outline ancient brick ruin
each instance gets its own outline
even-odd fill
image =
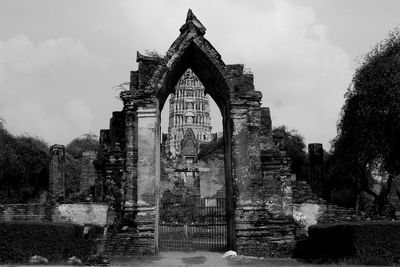
[[[165,57],[150,57],[137,54],[138,70],[131,72],[130,90],[120,92],[124,107],[122,111],[113,113],[109,130],[102,130],[100,136],[100,151],[96,165],[100,180],[96,182],[103,199],[111,201],[117,213],[121,214],[118,223],[123,225],[124,235],[129,234],[129,242],[124,242],[130,251],[154,253],[158,251],[158,216],[161,185],[160,114],[168,95],[173,92],[176,83],[189,67],[204,85],[207,94],[212,97],[220,109],[223,119],[224,161],[227,225],[227,240],[228,248],[237,250],[240,254],[273,256],[288,255],[292,249],[296,226],[292,214],[292,201],[290,161],[273,141],[269,109],[261,107],[261,92],[254,90],[253,75],[244,71],[244,65],[226,65],[217,51],[204,37],[206,29],[189,10],[185,24],[181,27],[179,36],[173,43]],[[114,239],[120,238],[115,234]]]

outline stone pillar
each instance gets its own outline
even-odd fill
[[[322,186],[324,179],[324,158],[323,147],[321,143],[313,143],[308,145],[309,155],[310,172],[309,175],[309,183],[314,193],[321,197],[322,194]]]
[[[55,144],[50,147],[50,151],[51,159],[49,167],[49,196],[53,199],[65,198],[65,148],[63,145]]]
[[[240,109],[238,108],[231,111],[231,119],[233,123],[232,146],[232,169],[233,177],[236,183],[238,194],[237,204],[243,204],[251,201],[251,193],[248,189],[250,188],[250,179],[248,179],[249,169],[249,161],[247,148],[248,148],[247,118],[247,114],[248,110],[245,108]]]
[[[82,153],[81,168],[80,193],[81,192],[82,193],[86,192],[88,196],[92,192],[87,192],[91,187],[95,185],[96,173],[96,171],[94,167],[93,162],[97,157],[97,153],[94,151],[86,151]]]
[[[149,253],[156,253],[158,250],[158,226],[158,208],[160,169],[160,121],[158,108],[143,108],[139,107],[137,110],[138,128],[138,156],[137,199],[137,212],[136,221],[140,239],[142,239],[143,251]]]

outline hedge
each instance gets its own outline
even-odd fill
[[[24,263],[28,262],[29,258],[35,255],[43,256],[51,262],[59,262],[74,256],[84,260],[96,252],[96,244],[95,239],[102,230],[101,227],[92,227],[88,234],[83,236],[84,230],[84,226],[70,224],[60,223],[28,222],[0,222],[0,263]]]
[[[400,222],[390,221],[371,221],[369,222],[339,223],[335,224],[316,225],[309,227],[309,237],[308,244],[309,248],[307,257],[319,260],[323,262],[345,261],[354,262],[362,264],[369,264],[388,265],[400,263]]]

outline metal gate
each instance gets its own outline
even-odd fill
[[[187,198],[179,201],[173,200],[160,203],[159,245],[160,250],[174,250],[191,251],[198,250],[221,251],[226,251],[227,243],[226,203],[225,198],[215,199],[211,199]]]

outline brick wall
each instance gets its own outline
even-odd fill
[[[66,222],[84,225],[86,224],[103,226],[107,225],[108,205],[100,204],[83,203],[81,204],[57,204],[53,206],[46,203],[37,203],[33,204],[6,204],[0,205],[0,221],[25,221],[48,222]]]
[[[327,223],[348,222],[370,220],[365,212],[359,211],[354,209],[341,207],[329,204],[324,200],[318,197],[312,192],[311,187],[306,181],[293,181],[293,217],[300,227],[305,233],[309,226],[319,223],[323,224]]]

